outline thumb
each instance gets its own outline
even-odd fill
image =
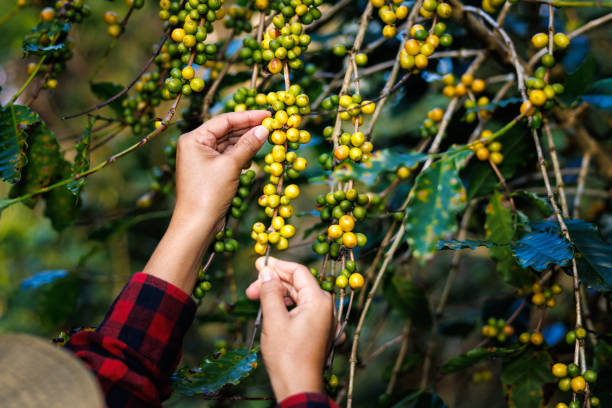
[[[272,322],[277,323],[282,322],[288,318],[288,313],[284,301],[284,289],[279,279],[273,271],[269,267],[265,267],[260,271],[259,280],[260,284],[259,295],[264,320],[264,324]]]
[[[237,162],[242,167],[249,162],[252,158],[259,150],[268,137],[269,131],[265,126],[256,126],[245,133],[231,149],[229,153]]]

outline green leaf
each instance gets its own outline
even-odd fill
[[[27,34],[24,37],[22,48],[26,56],[33,55],[43,56],[51,54],[66,47],[64,40],[70,30],[70,23],[55,18],[52,22],[41,22]]]
[[[466,193],[456,168],[454,160],[449,158],[436,161],[418,176],[415,181],[414,194],[407,207],[406,228],[406,238],[414,256],[423,260],[431,258],[440,239],[450,235],[457,230],[457,223],[456,216],[464,207],[466,203]]]
[[[445,249],[456,250],[464,249],[468,248],[473,250],[479,247],[484,246],[489,248],[495,245],[494,243],[486,241],[468,240],[460,241],[453,239],[449,239],[451,240],[441,241],[438,243],[437,250],[443,250]]]
[[[576,100],[579,96],[583,95],[589,84],[591,84],[596,73],[597,67],[596,58],[589,54],[575,72],[568,74],[566,78],[565,89],[564,93],[560,97],[566,104],[570,104]]]
[[[501,380],[505,388],[507,397],[509,401],[508,406],[518,408],[539,408],[542,401],[543,394],[542,389],[543,384],[553,382],[555,379],[550,370],[553,361],[549,354],[544,351],[536,351],[532,349],[527,349],[524,353],[517,357],[506,360],[506,364],[502,365]]]
[[[581,99],[589,103],[589,105],[605,110],[612,110],[612,78],[607,78],[595,82],[586,92]]]
[[[512,197],[516,197],[527,202],[537,209],[544,217],[548,217],[552,215],[553,211],[548,200],[544,197],[540,197],[537,193],[526,191],[518,191],[513,193],[512,192]]]
[[[60,152],[60,147],[55,138],[54,134],[48,129],[44,123],[41,123],[31,129],[29,136],[29,148],[27,153],[28,163],[22,171],[22,177],[19,183],[15,184],[9,193],[10,197],[17,197],[39,189],[53,183],[70,177],[70,164],[65,160]],[[74,218],[74,214],[76,207],[76,198],[65,188],[61,187],[52,190],[42,195],[32,197],[23,201],[28,207],[33,207],[41,196],[45,199],[47,207],[44,212],[51,220],[54,228],[60,230],[70,224]]]
[[[91,83],[90,88],[93,94],[98,97],[101,101],[105,101],[116,95],[125,88],[121,85],[110,82],[99,82],[97,83]],[[118,98],[108,105],[111,109],[117,113],[117,114],[122,115],[123,111],[122,103],[125,98],[126,100],[127,94],[125,94]]]
[[[523,349],[520,347],[513,347],[505,348],[493,347],[489,348],[479,347],[480,348],[475,348],[463,354],[454,357],[444,364],[441,368],[441,372],[447,374],[463,370],[474,365],[487,358],[502,357],[506,357],[511,356]]]
[[[194,368],[183,367],[174,374],[172,378],[172,385],[175,392],[180,395],[191,396],[197,394],[202,394],[206,395],[213,394],[218,392],[227,385],[237,385],[240,381],[249,376],[252,371],[257,367],[257,351],[244,350],[235,350],[212,354],[204,358],[198,367]]]
[[[513,256],[510,245],[514,237],[516,228],[516,220],[509,203],[504,200],[504,196],[496,190],[490,200],[485,210],[486,214],[485,229],[486,239],[498,245],[491,247],[490,251],[491,257],[497,261],[497,269],[507,283],[519,286],[529,281],[525,271],[514,264]]]
[[[385,296],[393,308],[397,310],[404,318],[411,320],[415,326],[428,329],[431,325],[431,314],[430,307],[423,289],[414,284],[410,279],[398,274],[394,274],[384,289]]]
[[[368,162],[353,166],[345,166],[333,172],[333,177],[341,182],[350,179],[356,179],[366,184],[370,185],[374,183],[383,172],[394,172],[398,167],[403,166],[413,167],[429,157],[422,153],[411,151],[404,153],[400,153],[395,150],[389,149],[382,149],[375,152]]]
[[[612,290],[612,245],[604,240],[595,225],[586,222],[582,220],[566,220],[569,234],[573,244],[580,253],[579,262],[579,275],[583,283],[589,287],[601,291],[608,291]]]
[[[19,181],[21,177],[21,170],[27,163],[26,148],[27,150],[27,129],[35,124],[39,123],[41,119],[38,114],[29,109],[28,107],[16,105],[10,105],[0,109],[0,178],[11,183],[15,183]]]
[[[89,147],[91,139],[91,130],[95,121],[94,120],[90,120],[75,148],[76,152],[74,162],[71,167],[71,174],[73,177],[77,174],[81,173],[89,169],[90,162],[89,161]],[[85,177],[68,183],[67,188],[77,197],[85,181]]]
[[[556,265],[563,266],[567,265],[573,256],[573,252],[570,243],[564,238],[559,235],[546,232],[533,232],[526,235],[522,238],[512,245],[512,251],[517,262],[524,268],[532,268],[538,271],[542,272],[550,265]]]

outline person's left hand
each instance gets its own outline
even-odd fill
[[[251,159],[267,139],[268,131],[264,126],[259,126],[264,118],[271,114],[267,111],[260,110],[228,113],[216,116],[196,129],[181,136],[177,144],[176,171],[177,199],[174,217],[187,217],[190,221],[207,225],[212,217],[216,226],[220,223],[225,215],[237,190],[241,170]]]

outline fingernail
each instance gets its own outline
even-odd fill
[[[269,131],[268,130],[265,126],[258,126],[254,131],[254,133],[257,139],[261,140],[259,141],[264,141],[268,136]]]
[[[260,272],[260,280],[262,283],[265,282],[272,280],[272,273],[271,269],[267,268],[263,268]]]

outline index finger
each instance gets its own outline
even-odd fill
[[[255,110],[251,111],[246,111],[225,113],[216,116],[204,123],[193,132],[208,132],[218,139],[223,137],[229,132],[236,130],[244,130],[245,132],[249,129],[255,126],[260,125],[263,120],[270,115],[270,112],[263,110]]]
[[[322,290],[319,285],[316,279],[308,269],[303,265],[293,262],[280,260],[272,257],[268,257],[268,267],[273,269],[277,273],[281,280],[287,283],[293,287],[297,293],[295,301],[297,305],[309,302],[319,295]],[[254,266],[259,270],[265,266],[265,257],[259,257]]]

